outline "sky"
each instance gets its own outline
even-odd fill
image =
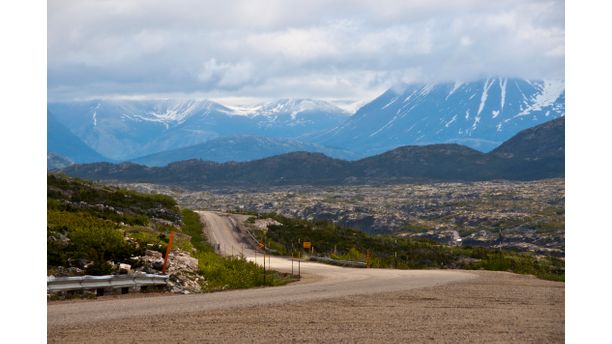
[[[47,87],[49,101],[116,97],[133,98],[208,98],[235,105],[281,98],[314,98],[346,103],[369,100],[396,84],[419,82],[468,81],[490,76],[520,77],[534,79],[564,79],[565,49],[565,13],[563,1],[516,0],[340,1],[319,0],[301,1],[277,1],[126,0],[48,0],[47,7]]]

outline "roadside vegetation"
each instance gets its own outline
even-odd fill
[[[475,247],[451,247],[428,240],[419,240],[383,235],[374,236],[358,230],[338,226],[330,222],[320,221],[316,222],[298,219],[291,219],[275,214],[261,214],[259,218],[272,218],[283,225],[270,225],[266,235],[274,252],[284,255],[291,255],[292,244],[296,249],[300,247],[297,240],[311,242],[313,249],[302,251],[308,255],[329,257],[333,259],[365,262],[367,266],[375,268],[422,269],[430,268],[455,269],[480,269],[511,272],[534,275],[543,279],[561,281],[565,280],[564,261],[558,257],[538,256],[522,253]],[[263,232],[259,231],[255,234],[263,239]]]
[[[91,275],[104,275],[114,273],[116,268],[109,262],[129,263],[134,267],[138,267],[138,262],[129,258],[144,255],[146,248],[164,253],[168,242],[168,234],[171,229],[180,225],[181,218],[179,209],[173,199],[167,196],[143,194],[48,173],[47,184],[47,264],[49,273],[56,273],[59,267],[70,268]],[[176,239],[177,246],[189,245],[189,238],[179,234]]]
[[[134,270],[142,266],[141,258],[148,249],[165,255],[171,230],[175,231],[172,250],[179,249],[197,259],[202,290],[207,291],[280,285],[292,281],[291,276],[268,270],[264,284],[263,268],[242,258],[223,257],[215,253],[203,235],[199,215],[189,209],[179,209],[174,199],[165,195],[139,193],[123,189],[48,173],[47,184],[47,266],[48,274],[66,273],[71,274],[104,275],[118,273],[118,263],[128,263]]]
[[[284,274],[274,271],[266,271],[266,278],[264,284],[263,272],[263,268],[252,262],[248,261],[243,257],[224,257],[216,254],[203,234],[203,226],[197,213],[184,208],[182,212],[183,218],[182,232],[191,236],[191,242],[196,251],[193,256],[198,259],[200,272],[206,277],[206,283],[205,288],[209,291],[229,289],[249,288],[260,286],[271,286],[282,285],[292,281],[293,279],[290,275]]]

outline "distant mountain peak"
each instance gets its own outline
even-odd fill
[[[360,108],[355,115],[326,134],[321,136],[320,143],[374,154],[402,145],[421,145],[437,143],[460,143],[484,151],[490,150],[521,130],[565,114],[565,84],[563,80],[529,80],[516,78],[490,77],[475,81],[463,81],[436,83],[417,83],[396,85],[371,102]]]
[[[134,119],[146,121],[162,123],[168,125],[180,124],[186,121],[190,117],[196,115],[205,115],[213,111],[219,111],[228,110],[223,105],[209,100],[204,99],[200,100],[196,99],[161,99],[163,100],[127,101],[113,101],[122,111],[122,115]]]
[[[273,116],[281,114],[287,114],[295,119],[296,115],[302,113],[315,111],[329,113],[350,115],[350,113],[343,109],[329,102],[325,101],[306,98],[284,98],[273,101],[255,105],[233,106],[227,106],[237,114],[251,116]]]

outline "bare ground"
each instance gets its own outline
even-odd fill
[[[469,271],[478,274],[479,278],[432,287],[376,294],[339,297],[320,300],[222,309],[202,312],[143,317],[138,319],[113,320],[50,326],[48,332],[48,343],[131,343],[144,342],[185,343],[320,343],[408,343],[425,342],[448,343],[489,343],[520,342],[555,343],[564,342],[565,312],[565,283],[538,280],[534,277],[501,272]]]

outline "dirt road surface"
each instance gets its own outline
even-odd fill
[[[352,269],[307,262],[301,264],[304,279],[299,282],[281,287],[240,290],[198,295],[167,296],[48,304],[48,342],[75,343],[198,342],[213,343],[328,342],[365,343],[388,342],[563,342],[564,330],[564,284],[539,280],[532,277],[499,272],[428,270]],[[229,254],[242,245],[241,235],[234,225],[241,219],[211,212],[200,212],[210,240],[221,244],[221,252]],[[271,257],[272,269],[291,271],[291,259]],[[241,249],[248,259],[255,259],[254,251]],[[256,258],[261,265],[261,254]]]

